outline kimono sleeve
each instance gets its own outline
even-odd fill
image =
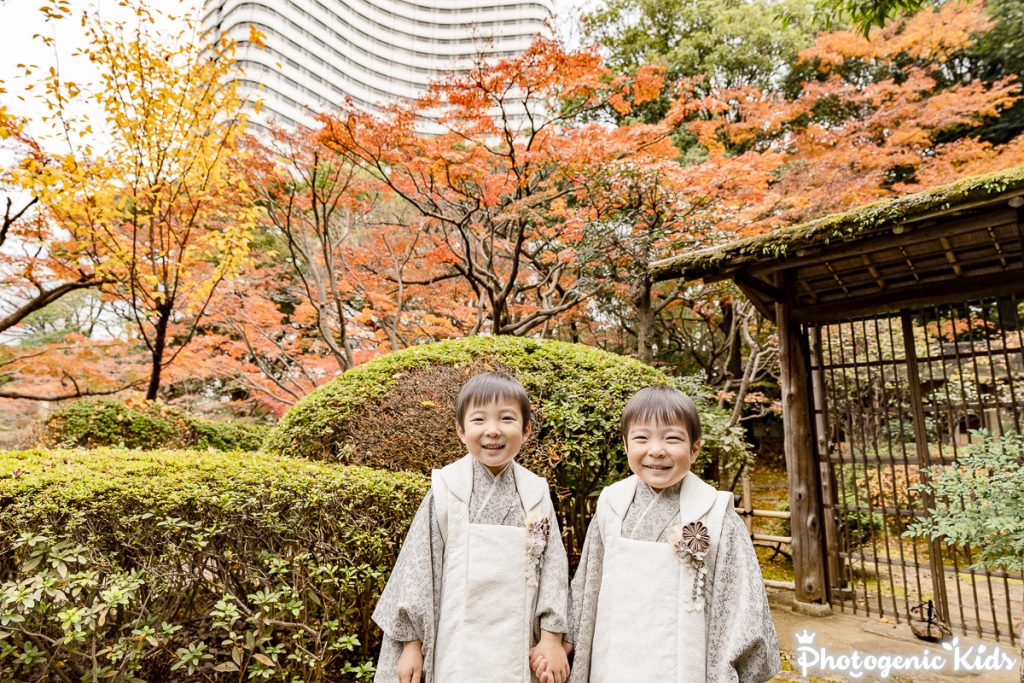
[[[724,517],[722,534],[715,564],[709,609],[706,613],[707,625],[707,680],[719,683],[762,683],[771,679],[782,669],[776,634],[757,557],[744,523],[736,513],[729,509]]]
[[[603,540],[596,516],[590,523],[581,553],[581,558],[571,585],[570,596],[570,627],[564,638],[574,646],[574,657],[568,683],[585,683],[589,681],[591,656],[603,566]]]
[[[384,632],[374,683],[393,683],[397,680],[396,667],[405,641],[422,640],[425,670],[432,664],[433,643],[440,590],[441,563],[443,558],[443,545],[434,513],[432,493],[428,493],[416,513],[389,579],[374,610],[373,620]]]
[[[556,515],[552,506],[549,510],[550,535],[544,550],[538,588],[538,595],[536,615],[539,619],[539,628],[545,631],[564,634],[568,631],[569,619],[569,610],[568,563],[559,528]]]

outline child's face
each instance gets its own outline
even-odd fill
[[[524,440],[529,433],[530,425],[525,425],[517,402],[500,400],[487,404],[472,405],[466,412],[462,424],[457,425],[457,431],[460,439],[473,457],[489,468],[492,473],[497,474],[518,454]]]
[[[653,421],[637,421],[630,425],[625,440],[625,445],[630,469],[642,480],[647,483],[656,491],[660,491],[681,481],[690,470],[699,453],[700,441],[691,443],[686,426],[682,424],[659,424]]]

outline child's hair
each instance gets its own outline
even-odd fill
[[[691,443],[699,441],[703,435],[699,414],[693,400],[683,392],[668,386],[652,386],[640,390],[629,400],[624,408],[620,424],[620,431],[623,438],[627,438],[629,429],[634,422],[650,420],[660,425],[681,423],[685,426]]]
[[[472,406],[489,404],[500,401],[509,401],[518,404],[524,427],[530,423],[531,415],[530,400],[524,387],[516,378],[505,372],[485,372],[473,376],[462,388],[456,401],[456,422],[461,428],[466,413]]]

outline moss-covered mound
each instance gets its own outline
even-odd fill
[[[58,410],[45,421],[40,430],[40,443],[44,446],[95,448],[103,446],[146,449],[163,448],[185,448],[226,450],[257,450],[266,436],[268,428],[260,425],[226,422],[216,422],[200,419],[181,409],[163,403],[139,400],[119,401],[111,399],[95,399],[76,402]]]
[[[247,452],[93,450],[0,452],[0,680],[223,681],[254,680],[369,681],[380,636],[370,617],[412,517],[429,486],[426,478]]]
[[[563,520],[574,530],[570,537],[581,539],[589,518],[589,497],[628,471],[618,429],[624,403],[637,389],[656,384],[675,384],[698,399],[705,429],[705,454],[728,454],[731,460],[746,457],[745,445],[738,430],[728,430],[726,415],[703,400],[704,390],[694,381],[676,380],[641,362],[583,345],[503,336],[466,338],[409,348],[361,365],[307,396],[287,413],[269,435],[264,447],[269,452],[423,473],[452,461],[465,452],[454,430],[454,401],[464,381],[477,372],[503,368],[520,379],[529,393],[536,412],[532,434],[518,461],[550,479],[562,499]]]

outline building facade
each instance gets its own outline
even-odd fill
[[[316,113],[332,110],[348,98],[358,107],[371,113],[392,102],[414,99],[425,91],[428,84],[447,74],[467,70],[481,58],[486,60],[522,54],[538,34],[549,37],[553,0],[205,0],[202,23],[214,40],[224,35],[238,42],[236,58],[243,72],[242,82],[249,94],[263,99],[263,108],[255,124],[270,118],[287,125],[313,126]],[[262,46],[249,41],[251,25],[264,34]]]

